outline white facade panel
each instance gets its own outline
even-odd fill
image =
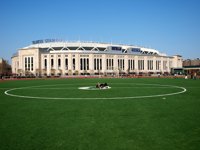
[[[136,74],[143,73],[147,74],[150,73],[170,73],[171,68],[182,68],[182,60],[181,56],[174,56],[172,57],[160,54],[157,50],[139,47],[127,45],[114,45],[105,43],[73,42],[57,42],[53,43],[46,43],[34,44],[23,48],[18,50],[18,56],[12,57],[12,72],[21,75],[29,74],[38,75],[57,75],[86,74],[84,73],[91,74],[115,74],[124,73],[122,74],[132,73]],[[33,69],[26,69],[27,62],[25,62],[26,58],[33,58]],[[84,70],[82,67],[83,64]]]

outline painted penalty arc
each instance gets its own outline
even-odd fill
[[[39,87],[50,86],[63,85],[67,85],[65,84],[59,84],[49,85],[35,86],[23,87],[17,88],[13,88],[5,91],[4,93],[9,96],[14,97],[22,98],[35,99],[44,99],[61,100],[89,100],[112,99],[134,99],[145,98],[160,97],[176,95],[184,93],[188,90],[187,89],[183,87],[171,85],[152,84],[134,83],[137,85],[153,85],[175,88],[181,89],[181,91],[177,92],[162,94],[151,95],[141,96],[143,95],[139,96],[135,96],[119,97],[104,97],[98,98],[100,97],[89,98],[81,97],[83,98],[75,97],[46,97],[30,96],[19,95],[8,93],[15,90],[17,90],[29,88]]]

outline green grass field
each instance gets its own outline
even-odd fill
[[[57,150],[61,149],[66,150],[129,150],[199,150],[200,146],[200,80],[168,79],[157,78],[149,79],[138,78],[136,79],[77,79],[33,80],[24,80],[0,82],[0,150],[13,150],[17,149],[22,150],[30,149],[35,150]],[[89,90],[78,89],[84,87],[94,87],[97,82],[108,83],[111,89],[101,90],[93,88]]]

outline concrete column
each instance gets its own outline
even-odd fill
[[[170,72],[170,62],[169,64],[170,61],[169,57],[168,59],[167,57],[167,72]]]
[[[72,65],[73,67],[72,60],[72,54],[68,54],[68,70],[72,70]]]
[[[125,73],[128,73],[128,61],[129,59],[127,55],[125,56],[124,57],[124,69]]]
[[[160,65],[160,69],[161,73],[164,73],[163,62],[164,60],[162,56],[160,60],[161,61]]]
[[[106,55],[104,54],[103,53],[102,58],[99,59],[102,59],[102,71],[104,74],[107,70],[106,69]]]
[[[61,54],[61,65],[62,75],[65,75],[65,54]]]
[[[153,57],[153,72],[156,72],[156,57]]]
[[[51,66],[50,61],[51,63],[51,54],[47,54],[47,59],[46,57],[47,61],[47,75],[50,75]]]
[[[95,55],[91,54],[89,56],[89,70],[92,70],[90,71],[94,70],[94,56]]]
[[[81,70],[79,69],[80,67],[80,60],[78,59],[80,59],[78,54],[76,54],[75,57],[75,70]]]
[[[139,73],[138,66],[138,56],[136,56],[134,57],[135,63],[135,70],[133,70],[137,73]]]
[[[147,68],[148,70],[147,65],[147,56],[144,56],[144,72],[148,72],[148,71]]]
[[[35,55],[33,55],[33,73],[36,74],[36,69],[42,70],[41,69],[41,60],[40,56],[41,58],[39,51],[39,49],[35,49],[37,50],[33,50],[35,51]]]
[[[58,58],[57,54],[54,54],[54,63],[55,75],[57,75],[58,71]]]
[[[114,73],[119,73],[118,62],[118,55],[114,55],[113,58],[114,63],[113,61],[114,64],[113,65]]]
[[[26,63],[24,62],[23,64],[23,58],[21,52],[21,50],[19,50],[19,69],[21,69],[23,71],[19,73],[21,74],[22,76],[24,71],[25,73],[25,69],[23,65],[21,65]]]

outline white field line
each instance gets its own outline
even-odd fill
[[[73,87],[75,88],[71,87],[67,88],[68,87],[64,88],[40,88],[28,87],[23,89],[77,89],[77,87]],[[128,86],[130,87],[111,87],[114,88],[174,88],[172,87],[132,87]],[[8,88],[0,88],[0,90],[5,90],[15,88],[17,87],[10,87]],[[200,88],[200,87],[184,87],[187,88]],[[173,87],[176,88],[178,87]]]
[[[64,85],[64,84],[49,85],[35,86],[25,87],[17,88],[13,88],[5,91],[4,93],[9,96],[22,98],[37,99],[55,99],[59,100],[57,99],[64,100],[87,100],[104,99],[128,99],[143,98],[160,97],[165,96],[169,96],[174,95],[181,94],[187,91],[186,88],[177,86],[169,85],[152,84],[141,84],[138,83],[134,85],[155,85],[159,86],[175,88],[181,89],[181,91],[177,92],[162,94],[153,95],[139,96],[135,96],[119,97],[107,97],[109,98],[105,97],[100,98],[96,97],[92,98],[81,97],[83,98],[75,97],[46,97],[30,96],[19,95],[8,93],[15,90],[16,90],[32,88],[39,87],[47,86],[51,86]],[[74,85],[75,84],[71,84],[69,85]],[[128,83],[123,83],[126,84]],[[70,84],[66,84],[68,85]],[[79,83],[78,85],[80,85]],[[158,87],[160,88],[162,87]]]
[[[54,90],[58,89],[59,90],[64,89],[62,90],[69,89],[77,89],[77,87],[72,87],[68,88],[23,88],[26,90],[38,90],[42,89],[47,90]],[[145,89],[160,88],[158,89],[163,88],[178,88],[176,87],[111,87],[114,88],[129,88],[134,89],[132,88],[136,89],[140,88]],[[93,90],[88,88],[87,88],[87,90]],[[81,89],[81,88],[82,87],[78,88]],[[95,88],[94,86],[93,88]],[[6,89],[8,89],[7,87]]]

